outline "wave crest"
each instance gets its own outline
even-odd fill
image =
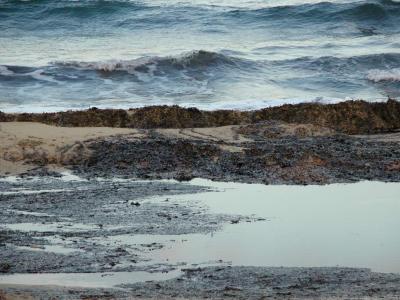
[[[145,57],[132,60],[111,60],[92,62],[81,62],[77,61],[61,62],[55,62],[56,66],[70,67],[82,69],[96,70],[104,72],[125,71],[129,72],[138,71],[149,71],[153,66],[160,67],[172,67],[177,69],[196,68],[206,67],[219,64],[235,64],[239,62],[239,59],[234,58],[218,53],[201,50],[199,51],[194,51],[177,56],[159,57]]]
[[[367,79],[374,82],[387,82],[385,81],[392,82],[400,82],[400,68],[396,68],[396,69],[387,70],[383,70],[375,69],[369,71],[367,75]]]
[[[12,75],[15,73],[11,70],[9,70],[7,66],[1,65],[0,66],[0,75],[7,76]]]

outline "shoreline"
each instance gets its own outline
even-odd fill
[[[147,179],[175,179],[183,181],[198,177],[212,180],[270,184],[323,184],[372,180],[400,182],[400,102],[389,100],[385,103],[370,103],[362,101],[351,101],[334,104],[310,104],[286,105],[254,111],[202,111],[192,108],[186,109],[175,106],[148,107],[130,110],[102,110],[93,108],[89,110],[36,114],[0,114],[0,137],[3,142],[0,148],[0,175],[10,175],[49,174],[63,168],[71,170],[81,176],[126,176]]]
[[[282,267],[230,265],[216,260],[216,266],[192,265],[188,259],[181,264],[172,262],[146,264],[146,254],[168,249],[168,242],[157,241],[157,235],[205,234],[219,232],[228,226],[255,225],[270,222],[267,215],[214,213],[192,201],[173,200],[175,195],[189,196],[212,191],[209,187],[179,182],[199,178],[230,182],[257,183],[268,185],[320,185],[363,181],[400,182],[400,112],[400,104],[392,100],[379,105],[356,102],[328,106],[314,105],[284,106],[272,111],[238,112],[230,111],[206,112],[175,107],[152,107],[137,111],[97,110],[44,114],[0,115],[0,178],[18,175],[18,180],[0,180],[2,217],[4,223],[0,229],[0,274],[57,274],[58,278],[76,273],[91,274],[92,278],[108,272],[125,272],[134,277],[141,272],[162,276],[178,270],[183,271],[178,277],[126,284],[124,290],[49,286],[37,286],[0,284],[0,299],[40,298],[149,299],[195,299],[200,298],[223,299],[231,296],[240,299],[258,299],[266,295],[279,299],[295,298],[374,299],[381,297],[396,299],[399,295],[400,277],[399,273],[381,273],[359,268],[333,267]],[[137,235],[145,235],[150,240],[145,242],[129,241]],[[80,180],[66,180],[62,174],[66,170]],[[179,181],[159,181],[155,179],[175,179]],[[232,201],[232,197],[221,194],[227,200]],[[158,197],[159,201],[148,201],[152,197]],[[110,277],[119,280],[120,273]],[[245,243],[246,247],[252,248],[253,243]],[[244,206],[252,206],[247,200]]]
[[[141,179],[174,179],[185,181],[198,177],[212,180],[251,183],[276,184],[323,184],[374,180],[400,182],[400,134],[396,133],[351,136],[338,133],[328,128],[315,126],[310,124],[294,124],[278,122],[260,123],[242,126],[228,126],[209,128],[165,129],[144,130],[121,128],[93,127],[68,128],[51,126],[32,122],[0,122],[0,137],[4,141],[0,147],[0,176],[56,175],[63,170],[69,170],[80,176],[87,177],[135,177]]]

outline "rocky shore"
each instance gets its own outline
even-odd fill
[[[354,101],[325,105],[315,103],[311,104],[287,105],[255,111],[205,111],[175,107],[151,107],[127,110],[103,110],[94,108],[84,111],[35,114],[0,114],[0,267],[0,274],[22,274],[99,274],[97,280],[108,280],[104,276],[117,279],[127,272],[130,280],[142,272],[158,276],[163,281],[122,282],[111,288],[58,287],[0,284],[0,299],[173,299],[226,298],[249,299],[308,299],[312,298],[349,299],[397,299],[400,295],[400,274],[375,273],[366,269],[333,267],[329,268],[283,268],[230,266],[222,261],[212,262],[212,266],[196,266],[186,262],[175,264],[169,262],[155,263],[147,254],[167,247],[168,243],[131,241],[132,237],[212,233],[226,226],[238,226],[242,223],[258,224],[267,220],[253,215],[210,214],[205,207],[186,202],[172,202],[169,197],[185,194],[208,193],[208,187],[181,183],[196,178],[249,183],[302,185],[353,182],[366,180],[400,182],[400,102],[389,100],[383,104]],[[74,180],[65,179],[65,170],[76,176]],[[161,181],[157,179],[176,179],[181,182]],[[157,196],[157,201],[147,201]]]
[[[218,267],[196,268],[185,268],[182,276],[165,281],[140,283],[124,286],[124,290],[108,289],[84,289],[55,287],[51,289],[43,287],[9,287],[3,291],[4,299],[22,299],[22,297],[33,297],[37,299],[174,299],[275,299],[386,299],[394,300],[399,298],[400,291],[400,276],[396,274],[389,274],[375,273],[365,269],[343,268],[336,267],[328,268],[279,268],[257,267],[240,267],[220,266]],[[0,298],[2,293],[0,289]]]
[[[363,138],[341,135],[305,137],[292,135],[269,138],[264,138],[265,129],[270,130],[280,125],[258,124],[251,135],[243,135],[250,141],[242,142],[232,142],[173,138],[158,134],[150,134],[148,138],[143,140],[112,139],[92,142],[87,146],[91,153],[90,157],[85,161],[72,167],[77,173],[105,176],[109,174],[124,176],[133,175],[140,178],[155,179],[168,178],[166,179],[188,180],[198,177],[222,181],[233,181],[251,183],[278,184],[321,184],[367,180],[400,181],[400,150],[398,142],[382,142]],[[250,129],[246,126],[237,128],[236,133],[246,131]]]
[[[286,105],[255,111],[216,111],[212,112],[174,107],[152,107],[129,110],[108,110],[92,109],[84,111],[36,114],[0,114],[0,134],[4,142],[0,147],[0,157],[3,166],[2,173],[13,173],[15,168],[6,166],[19,165],[20,172],[39,168],[58,167],[69,168],[84,176],[132,176],[149,179],[170,179],[187,180],[196,177],[225,181],[251,182],[270,184],[321,184],[367,180],[400,181],[400,152],[399,147],[400,103],[392,99],[383,103],[369,103],[361,101],[352,101],[329,105],[315,104]],[[41,126],[39,122],[50,124]]]
[[[218,260],[199,263],[179,258],[179,244],[185,244],[188,236],[204,235],[220,231],[221,227],[266,224],[266,230],[274,230],[271,222],[255,215],[236,215],[211,212],[201,203],[179,200],[173,195],[206,194],[212,192],[208,187],[184,183],[161,181],[139,181],[127,179],[95,178],[88,180],[55,173],[44,176],[25,177],[17,179],[0,180],[0,217],[2,221],[0,228],[0,299],[158,299],[267,299],[397,299],[400,295],[400,274],[382,273],[362,268],[334,267],[268,267],[231,265],[230,261]],[[178,248],[167,256],[178,260],[157,260],[157,251],[167,250],[173,246]],[[245,247],[257,247],[253,243]],[[201,247],[196,251],[207,251]]]

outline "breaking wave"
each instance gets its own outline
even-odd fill
[[[346,57],[325,56],[321,57],[301,57],[296,59],[282,60],[249,60],[217,52],[198,50],[184,53],[176,56],[152,57],[142,57],[130,60],[107,60],[87,62],[83,61],[57,61],[41,67],[15,66],[0,65],[0,77],[25,77],[30,76],[32,79],[53,82],[72,79],[81,77],[94,76],[99,72],[111,76],[116,75],[115,80],[126,80],[126,77],[121,77],[117,74],[137,75],[146,74],[153,76],[171,76],[176,78],[177,74],[213,74],[220,72],[225,72],[249,74],[269,74],[267,70],[282,69],[290,69],[296,72],[312,72],[316,75],[321,74],[335,74],[342,77],[357,74],[364,77],[367,72],[367,79],[374,81],[399,81],[400,67],[400,54],[394,53],[387,53]]]
[[[367,75],[367,79],[372,81],[375,82],[400,82],[400,68],[395,68],[397,69],[384,70],[374,69],[369,71]]]
[[[92,62],[80,62],[76,61],[58,62],[53,63],[58,66],[101,71],[105,72],[122,71],[132,72],[135,71],[147,71],[151,70],[153,66],[167,68],[169,67],[177,69],[204,68],[219,65],[229,65],[233,66],[241,63],[240,59],[224,55],[219,53],[200,50],[191,52],[176,56],[158,57],[146,57],[130,60],[111,60]]]

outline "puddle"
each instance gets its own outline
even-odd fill
[[[266,218],[265,222],[243,223],[228,225],[221,231],[206,235],[200,234],[173,236],[136,236],[120,238],[124,243],[165,243],[165,247],[152,251],[149,255],[153,260],[173,263],[184,261],[191,263],[218,260],[228,261],[235,265],[260,266],[314,267],[331,266],[364,267],[381,272],[400,272],[400,236],[398,232],[400,225],[400,183],[364,182],[349,184],[338,184],[323,186],[271,186],[228,183],[217,183],[204,180],[193,180],[190,184],[210,186],[223,191],[170,197],[170,201],[199,201],[207,205],[212,213],[220,213],[250,215]],[[166,197],[152,198],[152,201],[164,201]]]
[[[36,246],[32,247],[26,246],[17,246],[16,248],[20,250],[36,251],[40,251],[56,253],[61,254],[69,254],[77,252],[84,252],[84,250],[80,249],[67,248],[59,245],[45,245],[41,246]]]
[[[32,274],[17,274],[0,276],[0,284],[20,285],[55,285],[69,287],[98,288],[114,288],[119,285],[126,284],[131,284],[139,282],[167,280],[177,277],[181,274],[181,270],[174,270],[176,271],[164,272],[165,273],[157,272],[152,273],[143,271],[131,272],[118,272],[96,273],[54,273]]]
[[[24,189],[24,190],[0,192],[0,195],[7,195],[22,194],[27,195],[32,194],[51,193],[56,193],[67,192],[74,191],[70,189],[60,189],[36,190],[28,190]]]
[[[73,174],[72,172],[68,171],[64,171],[60,173],[61,175],[60,180],[67,182],[69,181],[71,182],[75,181],[83,182],[87,182],[88,180],[81,177]]]
[[[37,212],[25,211],[10,209],[7,211],[20,215],[27,215],[41,217],[52,217],[56,215],[50,214]]]
[[[30,232],[34,231],[39,232],[72,232],[87,231],[94,230],[98,228],[98,226],[94,224],[86,224],[72,223],[56,222],[54,223],[23,223],[7,224],[3,224],[2,226],[12,230],[20,231],[25,232]]]
[[[248,222],[244,219],[224,226],[222,230],[206,234],[161,235],[141,234],[127,234],[112,236],[84,237],[88,244],[100,244],[106,246],[120,247],[143,258],[139,264],[172,266],[203,265],[209,263],[227,263],[236,266],[330,267],[334,266],[368,268],[374,271],[400,273],[400,236],[398,232],[400,225],[400,183],[364,182],[352,184],[337,184],[322,186],[269,186],[254,184],[222,183],[196,179],[184,184],[209,187],[209,192],[174,196],[167,196],[139,199],[139,202],[165,202],[167,198],[170,204],[185,202],[192,206],[206,207],[206,213],[250,216],[263,219],[262,221]],[[130,272],[67,274],[22,274],[0,276],[0,284],[38,284],[89,287],[112,287],[119,284],[132,283],[149,280],[164,280],[180,275],[179,270],[166,273]],[[55,232],[54,236],[48,237],[50,244],[40,249],[24,248],[34,251],[44,251],[69,254],[78,250],[67,246],[70,241],[55,238],[57,233],[69,231],[84,231],[99,230],[98,225],[67,222],[56,222],[52,223],[22,223],[1,225],[12,230],[46,232]],[[40,213],[33,212],[17,211],[40,216]]]
[[[11,183],[17,183],[20,179],[21,181],[21,178],[17,176],[7,176],[5,177],[0,177],[0,182]]]

